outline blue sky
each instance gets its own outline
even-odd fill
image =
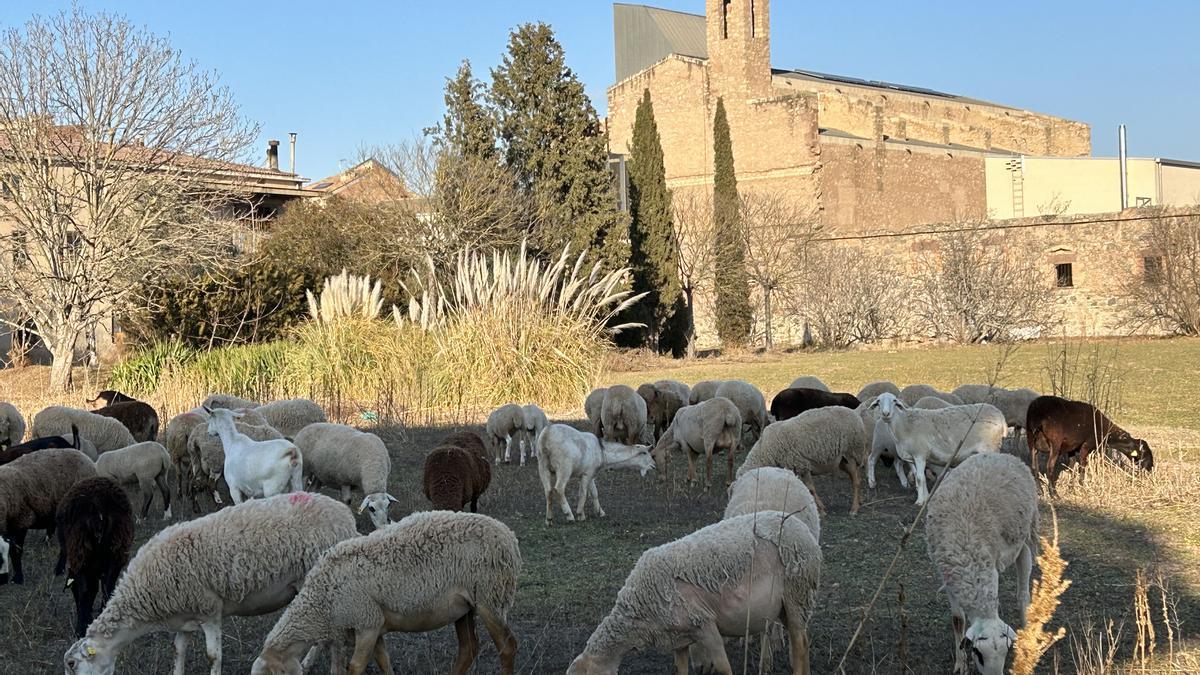
[[[512,26],[537,19],[552,24],[565,47],[569,65],[578,73],[603,116],[605,88],[613,81],[612,3],[600,0],[358,1],[208,0],[204,2],[79,0],[82,7],[118,12],[158,33],[169,34],[175,46],[203,67],[217,70],[234,91],[247,116],[262,125],[261,147],[269,137],[286,141],[289,130],[299,132],[298,170],[313,179],[330,174],[355,159],[359,146],[411,139],[441,117],[443,81],[468,57],[482,76],[499,61]],[[923,86],[1080,120],[1092,124],[1094,155],[1115,155],[1117,123],[1128,124],[1131,155],[1200,160],[1200,52],[1193,45],[1200,22],[1200,1],[1124,3],[1110,0],[1038,2],[1023,0],[986,4],[954,2],[898,3],[867,0],[841,3],[806,0],[776,0],[772,4],[772,64]],[[30,15],[70,6],[70,0],[6,0],[0,4],[0,23],[6,27],[22,24]],[[654,0],[647,4],[701,13],[704,0]]]

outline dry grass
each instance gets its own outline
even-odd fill
[[[1031,583],[1031,601],[1025,616],[1025,624],[1018,633],[1014,646],[1013,662],[1011,671],[1013,675],[1032,675],[1038,663],[1049,649],[1066,636],[1066,629],[1062,627],[1048,632],[1045,627],[1053,617],[1060,603],[1061,596],[1071,586],[1071,581],[1063,576],[1068,563],[1062,558],[1059,546],[1059,532],[1057,516],[1051,508],[1052,537],[1040,536],[1041,550],[1035,563],[1041,575]]]

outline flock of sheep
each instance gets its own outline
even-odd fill
[[[1038,534],[1038,455],[1045,452],[1052,490],[1060,460],[1076,460],[1083,469],[1091,452],[1105,448],[1147,471],[1153,467],[1152,450],[1086,403],[984,385],[966,385],[948,393],[923,385],[869,384],[856,395],[832,392],[816,378],[804,377],[774,397],[769,409],[761,391],[744,381],[701,382],[691,387],[672,381],[597,389],[584,401],[591,432],[551,422],[536,405],[506,405],[491,413],[482,436],[468,430],[451,433],[424,458],[423,492],[434,508],[390,523],[389,453],[378,436],[328,421],[320,406],[302,398],[265,404],[217,394],[169,421],[161,435],[154,407],[113,391],[100,392],[90,411],[53,405],[33,417],[32,440],[24,442],[25,422],[14,406],[0,403],[0,579],[21,584],[26,531],[57,532],[60,553],[55,573],[66,575],[76,603],[76,641],[63,656],[67,673],[112,673],[120,650],[146,633],[174,632],[175,673],[184,673],[188,633],[202,631],[212,674],[222,672],[221,627],[224,617],[266,614],[287,607],[265,640],[253,673],[303,673],[327,647],[334,672],[362,673],[371,662],[392,673],[383,637],[388,631],[423,632],[454,623],[459,645],[451,672],[467,673],[479,652],[473,619],[478,615],[498,649],[502,673],[513,673],[518,642],[508,624],[522,563],[516,534],[499,520],[474,512],[491,479],[492,464],[535,457],[550,525],[557,506],[568,520],[602,515],[596,478],[608,469],[654,470],[667,481],[669,456],[678,450],[688,456],[688,482],[697,483],[696,461],[703,458],[706,490],[713,484],[713,454],[725,452],[729,502],[723,520],[645,552],[568,672],[574,675],[616,673],[623,657],[634,650],[670,650],[681,675],[690,665],[732,674],[723,639],[762,633],[765,649],[788,645],[793,674],[809,672],[808,623],[814,610],[822,563],[820,518],[825,512],[811,477],[842,471],[852,483],[852,513],[859,509],[862,470],[873,488],[876,460],[891,461],[902,484],[916,483],[917,503],[927,503],[925,532],[929,556],[950,600],[955,636],[955,671],[1001,672],[1016,633],[998,616],[998,575],[1016,562],[1023,617]],[[157,492],[170,519],[171,471],[196,512],[201,496],[211,495],[216,508],[225,488],[234,504],[161,531],[132,554],[134,509],[121,484],[138,484],[144,518]],[[1025,430],[1030,465],[999,449],[1009,427]],[[352,508],[355,491],[375,530],[360,537]],[[574,510],[565,493],[572,478],[580,485]],[[341,502],[314,491],[323,487],[339,490]],[[932,493],[926,482],[952,468]],[[103,610],[92,618],[97,593]]]

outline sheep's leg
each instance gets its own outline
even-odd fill
[[[687,448],[688,466],[688,481],[689,487],[694,486],[696,479],[695,465],[696,453],[691,450],[691,448]]]
[[[802,481],[807,487],[815,502],[821,515],[826,514],[826,509],[819,497],[815,488],[812,477],[811,472],[805,471],[801,477]]]
[[[171,504],[171,492],[169,483],[165,470],[156,477],[155,481],[160,491],[164,509],[163,518],[169,521],[172,517]]]
[[[515,635],[505,621],[488,607],[480,606],[478,610],[481,618],[498,651],[501,668],[501,675],[510,675],[514,672],[515,660],[518,644]]]
[[[352,503],[352,498],[351,487],[348,485],[343,485],[341,489],[342,495],[342,500],[344,504],[351,505]]]
[[[846,473],[851,480],[853,493],[852,504],[850,511],[851,514],[856,514],[860,506],[860,488],[861,482],[857,463],[843,459],[841,462],[841,470]]]
[[[382,633],[381,629],[363,629],[355,631],[355,645],[353,654],[347,671],[348,675],[360,675],[365,672],[374,655],[377,643],[381,637]]]
[[[553,520],[553,511],[552,513],[554,488],[551,483],[551,478],[549,470],[545,463],[539,461],[538,466],[538,472],[545,497],[546,508],[545,515],[547,525],[551,524]]]
[[[385,674],[390,675],[394,672],[390,662],[390,657],[388,653],[383,634],[377,640],[374,649],[374,659],[381,672]]]
[[[917,488],[918,496],[915,503],[918,505],[924,504],[928,498],[928,492],[925,473],[926,465],[925,457],[920,455],[916,455],[913,460],[915,473],[914,478]]]
[[[474,623],[474,610],[470,610],[455,622],[455,628],[458,641],[458,653],[451,670],[451,675],[465,675],[473,664],[477,655],[478,647]]]
[[[876,447],[872,444],[871,452],[868,457],[867,466],[868,487],[873,490],[876,488],[875,466],[882,452],[882,447]]]
[[[606,515],[601,506],[598,497],[598,493],[594,477],[589,483],[589,489],[591,496],[594,509],[598,517],[604,518]]]
[[[734,470],[735,450],[732,446],[725,449],[727,460],[727,478],[726,482],[727,488],[732,485],[735,475]]]
[[[724,640],[714,622],[710,622],[699,628],[696,640],[700,648],[704,650],[711,658],[711,665],[712,671],[721,675],[733,675],[733,671],[725,650]]]
[[[10,544],[9,554],[12,569],[11,572],[11,582],[18,585],[23,583],[24,579],[22,561],[27,530],[23,529],[12,530],[9,536]]]
[[[893,464],[896,474],[903,489],[908,490],[910,487],[906,474],[907,463],[897,457]]]
[[[74,579],[71,586],[76,608],[75,634],[77,638],[83,637],[92,620],[92,613],[97,589],[98,581],[89,574],[84,574]]]
[[[154,495],[154,484],[152,479],[144,479],[139,477],[138,481],[139,491],[142,497],[142,503],[141,519],[146,519],[153,501]]]
[[[186,671],[186,661],[189,637],[187,632],[180,631],[175,633],[173,641],[175,654],[173,671],[173,675],[185,675]]]
[[[687,646],[676,650],[674,653],[676,675],[689,675],[689,654]]]
[[[575,517],[571,509],[565,494],[570,475],[564,472],[560,472],[556,477],[557,478],[554,491],[559,502],[559,506],[568,521],[574,521]]]
[[[580,492],[578,501],[577,514],[578,520],[582,521],[586,520],[586,501],[589,491],[589,485],[595,477],[586,475],[580,476],[579,489]]]
[[[789,641],[791,668],[792,675],[810,675],[810,645],[806,624],[799,620],[793,620],[789,619],[786,623],[789,636]]]
[[[1025,544],[1020,550],[1017,562],[1018,580],[1018,601],[1020,608],[1022,623],[1024,623],[1026,611],[1030,602],[1031,584],[1031,576],[1033,555],[1029,545]]]
[[[512,450],[513,437],[510,435],[505,437],[504,441],[504,450],[503,463],[510,463]]]
[[[1051,445],[1049,451],[1047,459],[1046,471],[1048,483],[1048,490],[1050,495],[1053,496],[1056,494],[1056,484],[1058,476],[1058,463],[1059,451],[1057,445]]]
[[[204,634],[206,646],[206,654],[210,663],[210,675],[221,675],[222,669],[221,618],[219,617],[201,623],[201,628]]]
[[[956,606],[952,606],[952,625],[955,635],[954,640],[955,656],[954,671],[955,675],[967,675],[969,670],[968,665],[969,659],[963,645],[966,628],[966,620],[960,609]]]

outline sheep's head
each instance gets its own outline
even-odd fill
[[[116,651],[106,644],[92,637],[85,637],[75,642],[64,654],[64,663],[66,675],[111,675],[114,671]]]
[[[209,417],[207,425],[207,432],[209,436],[217,437],[219,434],[218,430],[223,427],[233,428],[234,422],[244,417],[244,413],[222,408],[210,408],[206,406],[202,406],[204,411]]]
[[[672,428],[668,427],[655,445],[651,453],[655,468],[658,473],[659,482],[665,482],[670,453],[675,450],[676,444]]]
[[[390,523],[388,510],[391,503],[398,502],[398,499],[387,493],[381,492],[371,494],[366,496],[359,507],[359,513],[368,512],[373,525],[378,529]]]
[[[1154,464],[1153,454],[1149,445],[1145,440],[1134,438],[1132,447],[1128,452],[1128,456],[1137,466],[1146,471],[1152,471]]]
[[[253,662],[251,675],[300,675],[303,671],[299,657],[295,655],[281,653],[268,647]]]
[[[651,449],[649,445],[633,445],[635,453],[631,459],[631,466],[639,471],[641,476],[645,476],[647,472],[656,468],[656,464],[651,454]]]
[[[619,659],[606,659],[585,651],[573,660],[568,669],[567,675],[616,675]]]
[[[898,398],[891,393],[885,392],[877,397],[870,405],[869,409],[876,418],[886,423],[890,422],[893,415],[897,411],[902,411],[906,409],[905,404]]]
[[[969,659],[974,665],[976,670],[983,675],[1003,675],[1007,655],[1017,637],[1013,629],[998,618],[975,620],[967,630],[963,639],[960,643],[959,649],[969,654]]]

